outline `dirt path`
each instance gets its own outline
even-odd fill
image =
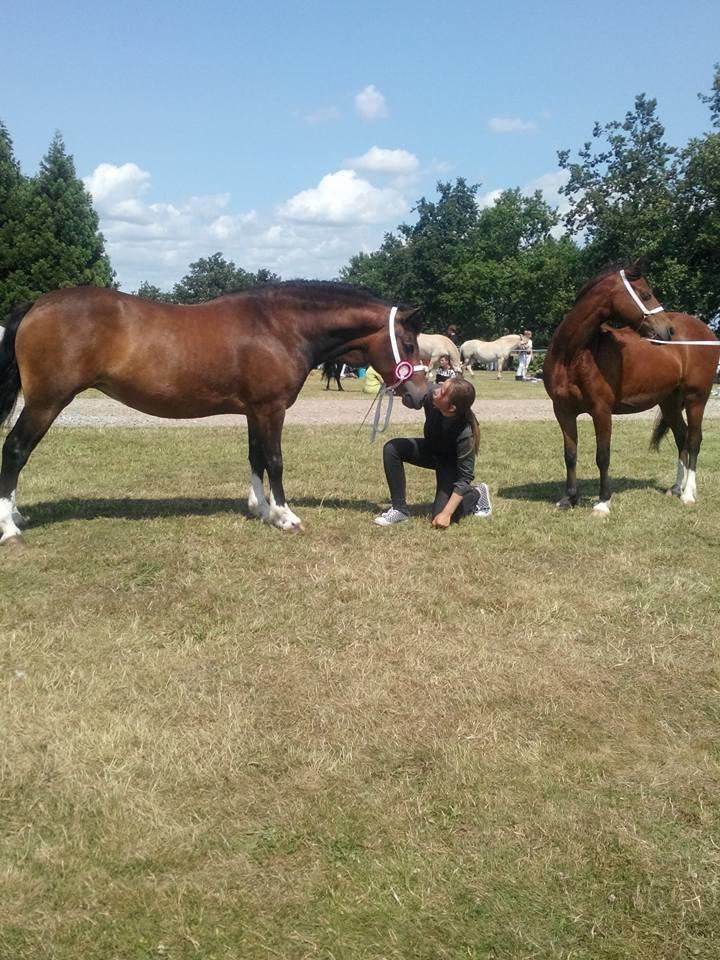
[[[67,407],[56,421],[58,426],[148,427],[175,426],[223,426],[230,425],[245,426],[245,417],[237,415],[224,415],[199,419],[177,420],[152,417],[131,409],[111,399],[102,397],[80,397]],[[369,408],[369,399],[363,396],[346,396],[342,397],[301,397],[287,413],[286,424],[302,425],[341,424],[360,425]],[[553,419],[552,404],[546,396],[536,396],[526,399],[496,400],[480,399],[474,408],[480,422],[544,421]],[[398,400],[393,405],[392,423],[418,422],[422,414],[404,407]],[[705,416],[713,418],[720,417],[720,398],[712,398],[708,404]],[[647,419],[655,417],[655,409],[634,416]]]

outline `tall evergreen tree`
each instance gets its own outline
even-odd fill
[[[18,266],[17,238],[22,216],[22,192],[23,180],[19,166],[14,156],[13,143],[6,126],[0,120],[0,321],[4,320],[11,307],[17,299],[13,293],[11,280]]]
[[[36,176],[28,182],[20,250],[27,296],[32,299],[49,290],[79,285],[110,286],[113,279],[113,273],[104,248],[104,239],[98,228],[98,220],[90,195],[76,174],[73,158],[66,151],[62,136],[58,133],[54,138]]]

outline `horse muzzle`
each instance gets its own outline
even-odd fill
[[[671,341],[674,334],[674,328],[668,319],[660,319],[665,315],[661,314],[651,319],[647,318],[644,323],[640,326],[639,331],[643,337],[665,341]]]
[[[404,406],[414,409],[418,409],[422,406],[425,396],[427,388],[427,384],[425,380],[419,385],[410,380],[403,383],[402,388],[403,389],[402,402]]]

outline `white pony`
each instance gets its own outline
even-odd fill
[[[428,376],[438,364],[439,357],[446,353],[449,357],[451,366],[459,372],[462,368],[462,360],[457,346],[446,336],[439,334],[427,334],[419,333],[418,338],[418,347],[421,360],[428,366]]]
[[[488,364],[493,362],[497,364],[497,379],[501,379],[503,365],[512,351],[517,349],[522,339],[521,335],[507,335],[490,342],[476,340],[467,340],[461,346],[460,351],[463,363],[463,368],[472,375],[472,363],[478,363]]]

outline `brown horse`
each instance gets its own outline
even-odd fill
[[[642,275],[638,262],[624,271],[611,270],[601,274],[583,288],[550,342],[544,364],[544,381],[563,435],[567,475],[565,496],[556,505],[563,510],[577,505],[576,461],[577,455],[577,418],[580,413],[590,413],[596,433],[596,461],[600,474],[599,501],[593,509],[602,516],[608,514],[610,497],[609,472],[612,414],[629,414],[660,406],[660,414],[651,441],[655,448],[668,429],[673,432],[678,452],[678,471],[675,483],[668,492],[691,504],[696,498],[696,465],[702,437],[702,420],[720,354],[720,346],[649,342],[648,337],[663,341],[716,341],[710,329],[696,317],[663,311]],[[628,325],[617,330],[605,324],[606,320]]]
[[[63,408],[81,391],[93,387],[131,407],[155,416],[183,418],[229,413],[247,416],[251,478],[249,513],[283,529],[300,529],[300,520],[287,505],[282,480],[281,435],[286,409],[293,404],[311,368],[338,357],[357,365],[373,364],[388,385],[397,387],[407,405],[419,408],[427,386],[417,347],[418,308],[398,308],[365,291],[341,284],[308,281],[271,284],[227,295],[201,305],[183,306],[152,302],[106,289],[80,288],[55,291],[13,312],[0,347],[0,425],[9,417],[21,388],[25,405],[3,446],[0,476],[0,542],[20,537],[21,517],[14,504],[18,476],[31,453]],[[267,470],[270,492],[267,500],[262,480]]]

